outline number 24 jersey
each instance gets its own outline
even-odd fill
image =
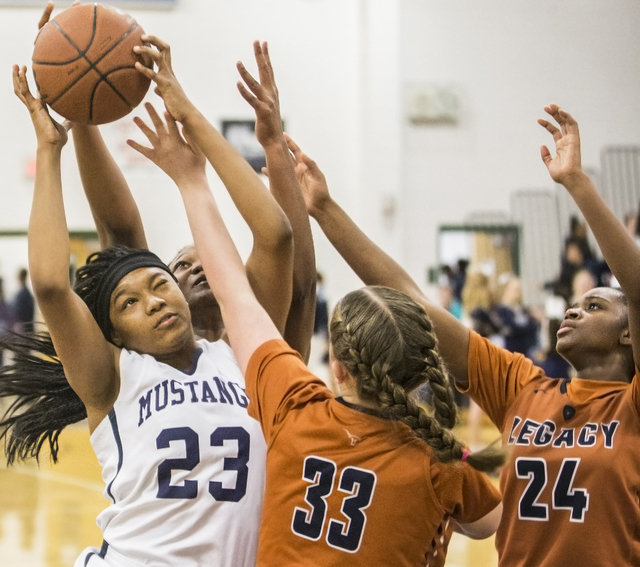
[[[526,357],[501,349],[475,333],[471,333],[468,362],[469,394],[487,413],[503,434],[503,444],[511,449],[509,459],[502,471],[500,485],[503,495],[503,515],[496,536],[500,567],[553,567],[562,566],[590,567],[640,565],[640,424],[639,375],[635,376],[631,384],[574,378],[571,382],[549,378]]]

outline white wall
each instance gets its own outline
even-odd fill
[[[223,119],[250,118],[252,111],[236,92],[236,60],[241,59],[253,70],[251,41],[262,38],[269,41],[288,132],[324,169],[335,197],[374,238],[403,263],[422,285],[426,268],[436,263],[436,233],[439,223],[460,223],[468,212],[480,209],[507,210],[509,192],[519,188],[552,187],[538,155],[538,146],[549,139],[535,121],[546,102],[559,101],[580,120],[583,135],[585,165],[596,166],[602,144],[640,142],[640,69],[639,4],[634,0],[495,0],[491,3],[468,0],[181,0],[171,11],[130,11],[144,28],[172,44],[175,71],[189,95],[215,125]],[[0,138],[0,230],[26,228],[33,181],[24,175],[25,163],[34,156],[34,138],[28,115],[12,93],[10,64],[29,62],[40,9],[0,8],[0,105],[3,109],[3,134]],[[104,130],[141,207],[152,248],[166,259],[191,238],[176,190],[153,166],[139,165],[123,142],[131,130],[128,117]],[[462,95],[462,122],[457,128],[411,126],[403,119],[402,94],[406,82],[451,85]],[[65,150],[64,177],[69,226],[75,229],[91,228],[91,219],[82,197],[71,146]],[[316,230],[319,267],[325,272],[332,300],[358,284]],[[245,254],[250,241],[227,201],[222,204]],[[383,218],[383,206],[396,200],[396,216]],[[4,272],[3,253],[0,240],[0,273],[9,283],[14,274]]]
[[[425,267],[436,263],[436,226],[443,223],[460,223],[469,212],[481,210],[508,210],[511,190],[554,187],[539,156],[539,145],[552,143],[549,135],[536,123],[544,105],[555,101],[575,116],[581,126],[584,165],[598,168],[600,148],[606,144],[640,144],[640,34],[640,4],[634,0],[540,0],[533,2],[518,0],[495,0],[486,3],[475,0],[402,0],[402,40],[401,75],[404,82],[431,83],[450,87],[461,94],[461,123],[457,128],[404,126],[404,153],[403,224],[406,228],[403,241],[404,261],[414,276],[424,282]]]

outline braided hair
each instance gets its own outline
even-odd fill
[[[429,444],[438,459],[444,463],[460,461],[465,457],[465,447],[450,430],[456,424],[457,412],[452,387],[442,360],[438,352],[436,339],[431,322],[423,308],[404,293],[381,286],[371,286],[347,294],[335,307],[330,326],[331,344],[334,356],[356,380],[357,393],[363,401],[373,402],[377,409],[359,408],[366,412],[399,420],[411,428],[415,435]],[[477,470],[490,471],[504,463],[503,452],[490,448],[467,456],[466,461]],[[431,414],[419,406],[410,394],[418,386],[427,382],[433,392]]]
[[[62,364],[57,356],[50,336],[46,332],[23,333],[11,333],[0,338],[0,348],[12,354],[12,363],[0,368],[0,399],[11,399],[8,407],[0,419],[0,441],[4,440],[5,450],[8,464],[33,458],[38,459],[43,446],[48,445],[52,461],[57,462],[59,447],[59,435],[67,425],[78,422],[87,417],[85,406],[73,389],[69,386]],[[100,308],[97,292],[99,283],[116,262],[139,251],[123,246],[114,246],[92,254],[87,259],[87,263],[76,271],[74,290],[85,303],[95,319]],[[102,329],[108,342],[112,339],[108,330]]]

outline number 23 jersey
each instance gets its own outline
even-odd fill
[[[496,536],[500,567],[556,567],[561,565],[585,567],[640,565],[640,456],[639,375],[635,376],[631,384],[574,378],[571,382],[549,378],[526,357],[503,350],[471,332],[468,362],[469,394],[486,412],[502,433],[504,445],[511,449],[509,460],[503,468],[500,485],[503,495],[503,515]]]
[[[265,444],[259,423],[248,415],[243,376],[228,345],[222,341],[211,343],[200,339],[192,368],[184,373],[149,356],[122,350],[120,361],[121,381],[120,392],[112,410],[93,432],[91,442],[102,468],[106,496],[112,503],[98,517],[98,524],[109,547],[135,563],[187,567],[206,565],[221,567],[254,567],[259,523],[264,486]]]

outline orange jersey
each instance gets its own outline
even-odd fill
[[[464,463],[445,465],[438,462],[429,446],[415,437],[409,428],[401,423],[368,415],[335,398],[322,381],[311,374],[298,355],[282,340],[273,340],[264,344],[253,354],[246,372],[247,393],[250,399],[249,413],[260,420],[268,446],[266,489],[259,539],[258,565],[263,566],[369,566],[376,565],[423,567],[442,537],[436,532],[446,514],[463,523],[476,521],[494,509],[500,501],[500,495],[487,478]]]
[[[502,472],[500,484],[503,496],[503,516],[496,538],[500,567],[591,567],[640,565],[640,452],[636,443],[640,442],[639,377],[637,373],[631,384],[582,379],[575,379],[570,382],[549,378],[526,357],[499,348],[472,332],[469,348],[469,395],[482,407],[502,433],[504,445],[511,449],[510,457]]]

